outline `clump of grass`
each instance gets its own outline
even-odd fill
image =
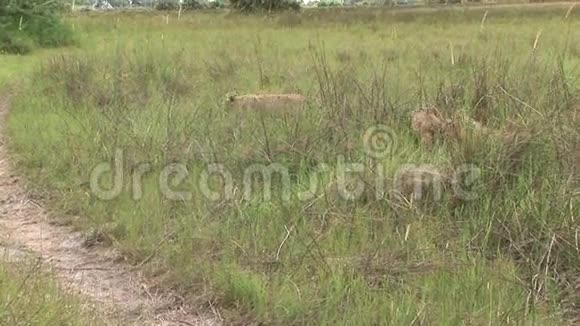
[[[0,324],[7,325],[75,325],[86,324],[99,325],[103,322],[90,317],[87,311],[83,311],[81,302],[78,301],[65,290],[57,286],[54,280],[40,269],[39,263],[13,263],[1,262],[0,267],[0,312]]]

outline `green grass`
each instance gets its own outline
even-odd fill
[[[71,52],[75,50],[72,48],[67,48],[63,49],[40,49],[29,55],[18,55],[0,54],[0,89],[3,89],[13,87],[19,83],[30,78],[37,66],[45,60],[64,51]]]
[[[88,317],[87,310],[80,307],[84,306],[69,291],[61,289],[55,282],[53,276],[42,271],[38,263],[31,262],[7,263],[3,261],[0,265],[0,325],[76,325],[101,325],[98,320]]]
[[[12,150],[33,185],[53,194],[52,207],[80,219],[70,219],[81,229],[96,228],[131,261],[201,306],[216,300],[228,323],[395,325],[517,324],[532,325],[562,324],[579,313],[573,288],[580,265],[577,239],[579,210],[574,155],[578,144],[578,76],[580,24],[577,11],[564,20],[567,8],[491,10],[482,26],[483,10],[438,10],[430,12],[371,10],[328,10],[264,17],[203,13],[166,18],[153,14],[94,14],[69,17],[81,39],[82,50],[45,59],[14,103],[9,123]],[[377,179],[390,183],[401,166],[410,163],[456,168],[468,163],[482,171],[472,200],[455,203],[446,193],[440,201],[404,202],[391,197],[377,199],[370,188]],[[432,152],[422,147],[410,129],[410,112],[430,103],[449,116],[467,115],[503,132],[523,130],[531,134],[529,139],[505,141],[472,137],[463,142],[439,141]],[[284,117],[227,111],[223,103],[226,92],[303,92],[311,101],[307,109]],[[282,199],[283,178],[273,178],[274,197],[267,201],[256,193],[244,197],[244,171],[256,164],[281,164],[289,170],[291,200]],[[103,163],[112,163],[116,152],[122,151],[123,189],[112,200],[101,200],[91,189],[91,173]],[[367,190],[358,200],[343,200],[333,190],[340,159],[366,164],[358,178],[366,182]],[[365,154],[362,139],[366,129],[379,124],[387,126],[396,136],[393,154],[371,163]],[[220,163],[230,174],[236,189],[231,198],[208,199],[199,181],[210,163]],[[188,175],[172,189],[191,192],[186,200],[168,200],[160,184],[160,174],[169,163],[185,165]],[[328,170],[320,172],[318,197],[301,201],[296,195],[306,189],[319,163],[328,163]],[[142,175],[142,194],[134,189],[131,176],[147,164],[151,168]],[[210,177],[211,190],[225,190],[223,182]],[[385,167],[383,177],[372,163]]]
[[[19,325],[47,326],[58,325],[102,325],[101,321],[97,320],[91,310],[73,294],[68,290],[64,289],[57,284],[54,275],[43,270],[38,262],[30,261],[6,261],[3,256],[0,259],[0,325],[14,326]],[[24,79],[29,77],[34,68],[44,58],[53,55],[57,52],[53,51],[38,51],[29,56],[14,56],[4,55],[0,56],[0,90],[9,87],[13,87]],[[5,254],[0,249],[0,255]]]

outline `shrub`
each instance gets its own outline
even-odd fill
[[[178,10],[179,6],[178,2],[173,0],[161,0],[156,4],[155,9],[161,11],[165,11]]]
[[[317,6],[320,7],[335,7],[342,6],[342,4],[337,2],[329,1],[320,1]]]
[[[207,3],[203,1],[195,0],[184,0],[183,5],[182,4],[183,9],[190,10],[199,9],[203,9],[208,7],[208,3]]]
[[[224,1],[220,0],[217,1],[209,2],[207,6],[208,6],[209,9],[213,9],[224,8],[225,6],[225,5]]]
[[[0,35],[0,52],[23,54],[29,52],[34,46],[49,47],[53,47],[70,45],[74,43],[73,33],[69,26],[63,23],[58,14],[64,8],[59,1],[48,2],[41,0],[4,0],[0,2],[0,28],[2,31]]]
[[[205,0],[184,0],[182,4],[182,10],[188,10],[211,9],[224,8],[224,1],[222,0],[214,1],[210,2]],[[179,10],[179,4],[178,0],[162,0],[157,4],[156,9],[159,10],[164,11]]]
[[[300,5],[297,1],[291,0],[231,0],[230,4],[232,8],[245,12],[267,11],[296,10],[300,10]]]
[[[288,10],[289,9],[298,10],[300,7],[299,3],[294,0],[231,0],[230,4],[232,8],[245,12],[268,11]],[[221,8],[225,6],[224,1],[220,0],[211,2],[204,0],[184,0],[182,6],[182,10],[210,9]],[[160,0],[156,6],[156,10],[165,11],[179,10],[179,0]]]
[[[0,31],[0,54],[5,53],[26,54],[32,51],[35,46],[33,41],[31,39],[15,34],[10,34],[4,31]]]

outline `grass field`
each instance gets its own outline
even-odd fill
[[[70,15],[81,46],[42,59],[15,98],[9,120],[9,135],[18,166],[54,209],[67,214],[70,223],[87,232],[87,243],[116,246],[128,261],[143,268],[162,286],[177,290],[186,300],[204,307],[211,303],[220,307],[227,324],[456,325],[510,324],[533,325],[563,324],[579,316],[580,250],[578,246],[579,220],[580,131],[578,85],[580,54],[580,12],[563,7],[546,9],[529,8],[411,11],[372,9],[310,11],[261,17],[214,13],[189,14],[182,16],[140,13]],[[458,198],[446,190],[439,198],[428,193],[421,201],[392,195],[391,187],[402,167],[410,164],[474,173],[464,185],[471,195]],[[485,137],[473,132],[457,141],[443,137],[429,151],[411,130],[411,112],[433,104],[447,117],[467,116],[509,137]],[[286,114],[231,111],[224,104],[225,94],[230,93],[301,92],[309,99],[307,108]],[[360,172],[349,172],[341,192],[345,165]],[[249,172],[266,173],[266,178],[248,178]],[[245,190],[270,190],[271,198],[265,198],[261,192]],[[94,184],[99,171],[106,172],[98,185]],[[382,184],[387,195],[376,195]]]
[[[12,326],[21,325],[44,325],[48,326],[57,325],[103,325],[102,320],[98,320],[90,307],[78,299],[77,295],[57,284],[54,275],[41,262],[30,257],[26,257],[26,253],[15,250],[11,250],[9,245],[0,242],[0,325]],[[4,96],[7,87],[13,86],[25,76],[26,79],[35,66],[44,58],[52,55],[51,51],[39,51],[34,57],[12,56],[2,56],[0,70],[0,88]]]
[[[100,321],[91,318],[88,314],[89,309],[82,309],[82,303],[76,299],[74,295],[56,285],[51,275],[42,271],[41,266],[33,261],[6,264],[3,260],[0,264],[0,325],[7,325],[101,325]]]

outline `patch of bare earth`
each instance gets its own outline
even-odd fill
[[[52,223],[43,207],[34,201],[25,190],[20,178],[11,172],[3,129],[8,111],[8,99],[0,95],[0,242],[4,259],[21,259],[24,252],[31,256],[40,258],[44,266],[52,270],[57,277],[61,285],[71,292],[79,294],[102,318],[107,325],[221,325],[219,314],[215,312],[197,312],[191,307],[183,305],[177,296],[148,289],[147,282],[141,274],[129,265],[116,261],[114,249],[96,248],[84,248],[82,235],[68,227],[56,225]]]

